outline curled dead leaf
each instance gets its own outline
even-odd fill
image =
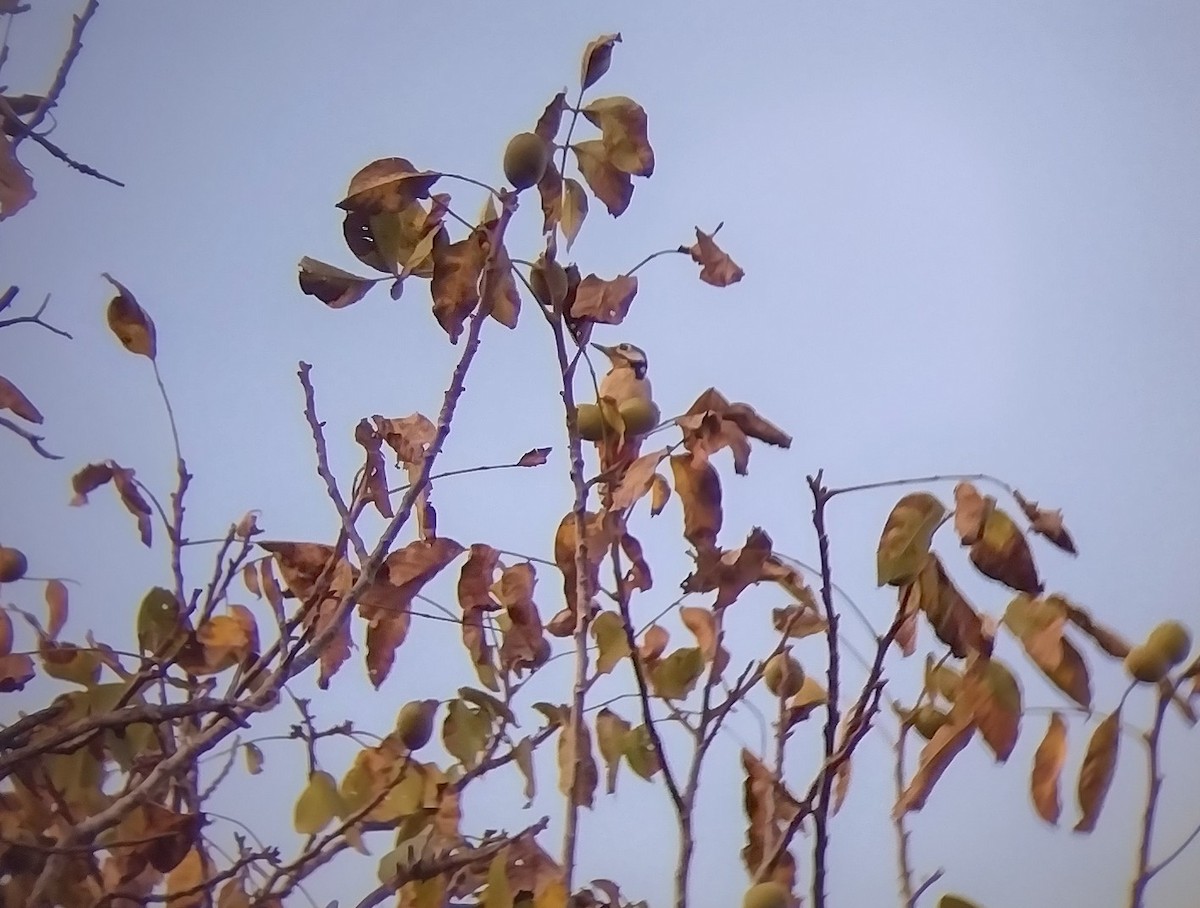
[[[156,330],[153,322],[128,289],[105,272],[102,276],[116,288],[118,293],[109,303],[106,314],[109,328],[126,349],[132,353],[144,356],[152,360],[156,359]]]
[[[713,240],[716,231],[712,234],[706,234],[697,226],[695,230],[697,241],[693,246],[685,248],[695,262],[701,265],[700,280],[717,287],[728,286],[741,280],[745,272]]]
[[[374,281],[306,256],[301,259],[298,265],[298,278],[301,291],[305,294],[315,297],[331,308],[336,309],[344,308],[361,300],[374,285]]]
[[[0,375],[0,410],[7,409],[23,419],[36,424],[42,424],[43,416],[37,408],[24,394],[17,386],[4,377]]]
[[[603,76],[609,69],[614,45],[621,42],[622,38],[620,33],[602,34],[588,43],[582,55],[580,80],[581,90],[586,90]]]

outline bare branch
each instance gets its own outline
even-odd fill
[[[45,437],[33,433],[5,417],[0,417],[0,427],[6,428],[27,441],[40,456],[52,460],[61,460],[63,456],[54,454],[45,449],[41,443]]]
[[[57,335],[70,339],[74,339],[71,334],[48,323],[41,318],[42,313],[46,310],[51,296],[47,294],[42,303],[32,316],[21,316],[0,320],[0,329],[20,324],[37,324]],[[18,287],[12,285],[0,300],[0,311],[8,307],[19,291]]]
[[[27,122],[23,123],[26,134],[32,134],[42,122],[50,108],[55,105],[64,88],[71,68],[82,49],[82,39],[84,31],[99,6],[98,0],[88,0],[83,11],[73,17],[74,23],[68,47],[61,60],[51,85],[40,104],[34,111]],[[20,143],[22,136],[15,136],[12,144],[14,148]]]

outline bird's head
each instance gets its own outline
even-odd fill
[[[593,343],[592,346],[604,353],[609,359],[614,370],[624,368],[632,370],[636,378],[640,380],[645,378],[648,366],[648,360],[646,354],[641,348],[629,343],[621,343],[614,346],[609,346]]]

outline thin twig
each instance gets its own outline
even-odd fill
[[[907,905],[907,908],[915,908],[921,896],[935,883],[943,876],[944,870],[940,868],[935,871],[915,889],[912,896]]]
[[[979,473],[956,473],[894,479],[836,488],[828,490],[827,498],[832,498],[843,494],[909,485],[948,481],[987,482],[994,484],[1003,489],[1009,494],[1013,494],[1014,489],[1002,480],[989,474]]]
[[[897,838],[897,856],[901,894],[901,904],[906,908],[913,908],[916,899],[909,850],[910,835],[906,823],[907,812],[898,812],[893,814],[893,824]],[[894,781],[897,800],[902,796],[906,786],[906,773],[905,759],[907,736],[910,726],[902,722],[897,740],[894,747]]]
[[[1162,783],[1161,769],[1159,755],[1159,741],[1164,718],[1174,690],[1169,685],[1160,690],[1152,726],[1143,738],[1147,748],[1147,798],[1142,820],[1135,877],[1131,886],[1129,908],[1143,908],[1146,887],[1160,867],[1151,869],[1149,860],[1154,824]]]
[[[19,324],[37,324],[55,334],[69,339],[73,339],[72,335],[66,331],[56,327],[41,319],[41,315],[46,310],[51,296],[47,294],[36,312],[31,316],[21,316],[0,320],[0,329]],[[13,285],[5,295],[5,299],[9,301],[16,295],[18,288]],[[7,303],[0,305],[0,312],[6,307]]]
[[[45,437],[35,434],[5,417],[0,417],[0,426],[8,429],[20,437],[26,440],[39,455],[49,460],[59,460],[63,459],[62,455],[57,455],[45,449],[41,443]]]
[[[74,23],[68,47],[61,60],[52,82],[43,99],[24,125],[28,134],[32,134],[42,122],[50,108],[55,105],[65,86],[68,75],[82,48],[83,32],[100,5],[98,0],[88,0],[82,13],[73,16]],[[19,135],[13,138],[12,147],[15,148],[23,138]]]
[[[818,541],[822,583],[820,592],[825,611],[828,656],[826,720],[823,733],[824,758],[827,763],[835,753],[837,729],[839,723],[840,655],[838,636],[839,615],[834,607],[828,537],[826,532],[824,509],[831,495],[822,482],[822,474],[819,470],[815,477],[808,477],[808,483],[814,502],[812,520]],[[814,816],[815,832],[813,852],[813,869],[812,894],[813,908],[825,908],[826,857],[829,839],[828,829],[834,773],[828,771],[822,775]]]
[[[12,125],[17,133],[13,140],[13,146],[21,138],[28,137],[58,159],[76,171],[124,189],[125,184],[84,163],[73,158],[60,147],[42,135],[34,131],[21,120],[4,99],[0,97],[0,117],[6,125]]]
[[[316,412],[315,393],[310,376],[312,365],[301,361],[297,373],[304,392],[305,400],[305,417],[312,433],[317,460],[317,473],[325,483],[327,494],[338,513],[350,541],[360,562],[367,558],[368,551],[352,519],[348,508],[338,489],[336,480],[329,465],[328,450],[321,423]]]

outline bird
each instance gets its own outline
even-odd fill
[[[609,398],[616,406],[625,424],[626,435],[639,436],[647,432],[658,424],[660,412],[653,400],[652,386],[647,376],[648,358],[642,349],[630,343],[624,342],[611,347],[593,343],[593,347],[607,355],[611,365],[609,372],[604,376],[599,385],[599,398]]]

